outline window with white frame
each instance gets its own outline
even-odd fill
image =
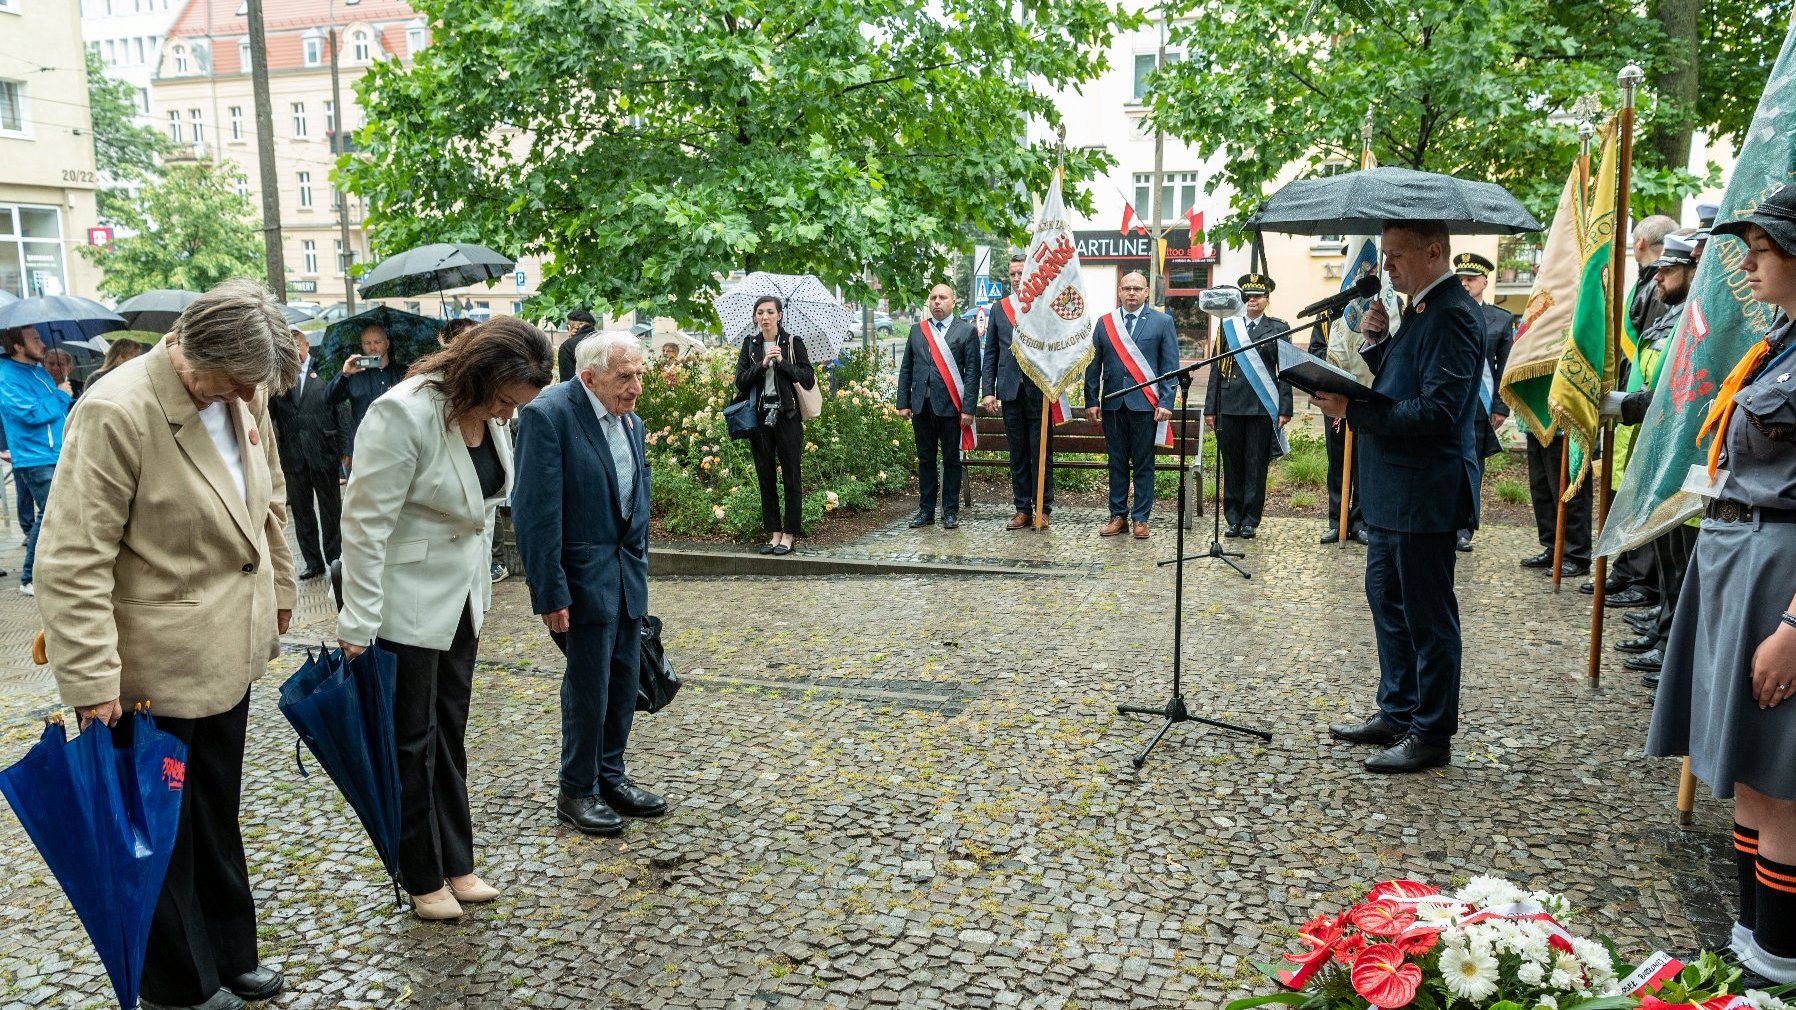
[[[314,276],[317,272],[317,256],[316,241],[307,239],[302,241],[303,273]]]
[[[301,171],[297,173],[298,195],[298,205],[300,209],[311,209],[313,205],[312,194],[311,173],[307,171]]]
[[[240,72],[249,72],[251,68],[251,56],[250,47],[248,39],[243,39],[238,41],[238,52],[240,68]]]
[[[55,207],[0,204],[0,291],[19,297],[65,294],[67,290],[66,257],[59,209]]]
[[[26,110],[25,85],[22,81],[8,80],[0,80],[0,133],[23,134],[26,130]]]
[[[109,66],[115,66],[118,64],[116,43],[112,40],[106,40],[105,45],[105,49],[104,62]]]
[[[203,110],[197,108],[189,109],[189,116],[192,140],[195,145],[204,144]]]
[[[1133,98],[1138,102],[1146,95],[1148,77],[1160,66],[1157,48],[1156,51],[1134,53],[1133,76]],[[1175,49],[1167,49],[1165,55],[1167,65],[1181,61],[1185,58],[1183,52]]]
[[[243,110],[241,106],[229,106],[228,113],[230,140],[238,142],[243,141]]]
[[[312,67],[320,66],[323,62],[323,37],[314,33],[304,38],[302,42],[303,50],[303,58],[305,66]]]
[[[1161,212],[1159,224],[1167,224],[1183,220],[1190,209],[1197,204],[1199,189],[1199,178],[1196,172],[1166,172],[1162,174]],[[1133,177],[1136,217],[1150,221],[1153,210],[1152,173],[1135,173]]]
[[[247,199],[250,193],[249,186],[249,180],[247,175],[239,174],[236,178],[236,192],[239,197]]]
[[[365,30],[359,29],[351,34],[351,57],[354,62],[361,63],[369,62],[371,58],[371,49],[370,34]]]
[[[337,276],[345,276],[353,258],[353,253],[345,251],[342,241],[338,239],[334,241],[337,264]]]
[[[307,136],[307,120],[304,102],[295,102],[290,104],[293,131],[292,136],[296,138],[303,138]]]
[[[170,141],[177,145],[181,143],[182,130],[180,114],[178,110],[171,110],[167,113],[168,123],[168,133]]]
[[[147,88],[135,88],[135,104],[138,112],[147,115],[150,111],[150,106],[149,93]]]
[[[148,44],[146,53],[146,44],[150,41],[143,37],[138,37],[133,40],[135,55],[135,63],[140,66],[147,64],[147,56],[154,53],[154,44]]]
[[[406,44],[408,57],[413,57],[427,45],[427,30],[421,19],[410,24],[406,27]]]
[[[336,126],[335,105],[334,101],[328,99],[323,102],[324,108],[324,126],[327,134],[334,134],[337,128]]]
[[[176,45],[172,51],[174,74],[183,75],[190,73],[190,64],[187,47],[183,45]]]

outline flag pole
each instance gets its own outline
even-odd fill
[[[1034,529],[1039,530],[1047,525],[1044,496],[1049,460],[1047,441],[1052,407],[1051,392],[1038,386],[1042,399],[1042,418],[1039,432],[1037,450],[1036,482],[1032,523]],[[1064,169],[1065,127],[1062,123],[1057,129],[1057,161],[1055,171],[1055,184],[1061,183]]]
[[[1562,591],[1562,567],[1565,545],[1565,531],[1568,513],[1568,504],[1565,498],[1565,490],[1569,482],[1569,437],[1559,451],[1557,482],[1555,486],[1556,515],[1551,580],[1553,593]],[[1594,132],[1594,125],[1586,120],[1579,124],[1580,153],[1577,163],[1579,183],[1578,196],[1581,207],[1587,204],[1590,184],[1590,149]]]
[[[1630,62],[1619,72],[1618,79],[1622,98],[1618,130],[1618,171],[1615,224],[1611,244],[1611,272],[1603,373],[1599,386],[1599,393],[1607,394],[1614,385],[1619,332],[1625,309],[1622,290],[1625,277],[1626,251],[1622,243],[1630,222],[1631,161],[1632,157],[1636,90],[1645,75],[1640,67]],[[1592,690],[1599,686],[1604,619],[1607,557],[1599,554],[1593,560],[1593,597],[1587,679]],[[1607,520],[1616,465],[1614,420],[1606,417],[1599,420],[1603,458],[1602,479],[1596,494],[1597,515],[1592,530],[1593,542]]]
[[[1345,550],[1350,539],[1349,524],[1354,486],[1352,459],[1353,449],[1353,431],[1343,417],[1342,422],[1343,439],[1341,484],[1342,488],[1341,505],[1337,519],[1338,549]],[[1361,171],[1368,169],[1371,164],[1371,141],[1374,125],[1373,109],[1369,107],[1362,122],[1361,137],[1362,142]]]

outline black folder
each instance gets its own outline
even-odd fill
[[[1278,341],[1279,365],[1279,377],[1294,387],[1310,394],[1321,392],[1340,394],[1352,400],[1379,402],[1389,401],[1388,397],[1359,382],[1351,373],[1301,349],[1286,341]]]

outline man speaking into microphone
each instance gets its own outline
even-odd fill
[[[1445,224],[1432,221],[1388,222],[1383,231],[1384,264],[1395,290],[1410,300],[1394,337],[1382,306],[1375,302],[1362,327],[1369,343],[1361,352],[1376,377],[1371,388],[1388,399],[1350,401],[1339,394],[1319,393],[1311,401],[1329,418],[1345,417],[1356,435],[1362,508],[1370,536],[1365,584],[1378,644],[1381,672],[1376,713],[1360,723],[1329,726],[1335,738],[1387,748],[1364,761],[1368,771],[1390,773],[1416,772],[1450,763],[1450,741],[1457,729],[1462,643],[1453,579],[1458,530],[1476,528],[1479,503],[1475,429],[1484,336],[1477,305],[1450,270],[1450,242]]]

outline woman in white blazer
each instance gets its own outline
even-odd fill
[[[513,483],[508,419],[552,380],[553,348],[542,332],[515,318],[501,317],[474,328],[443,350],[415,362],[407,378],[371,404],[358,435],[355,467],[344,497],[342,516],[343,603],[339,617],[339,643],[351,659],[372,641],[398,657],[394,709],[401,791],[400,883],[412,896],[415,914],[424,919],[456,918],[463,904],[491,900],[499,892],[474,874],[464,741],[478,636],[491,595],[489,564],[494,515]]]

